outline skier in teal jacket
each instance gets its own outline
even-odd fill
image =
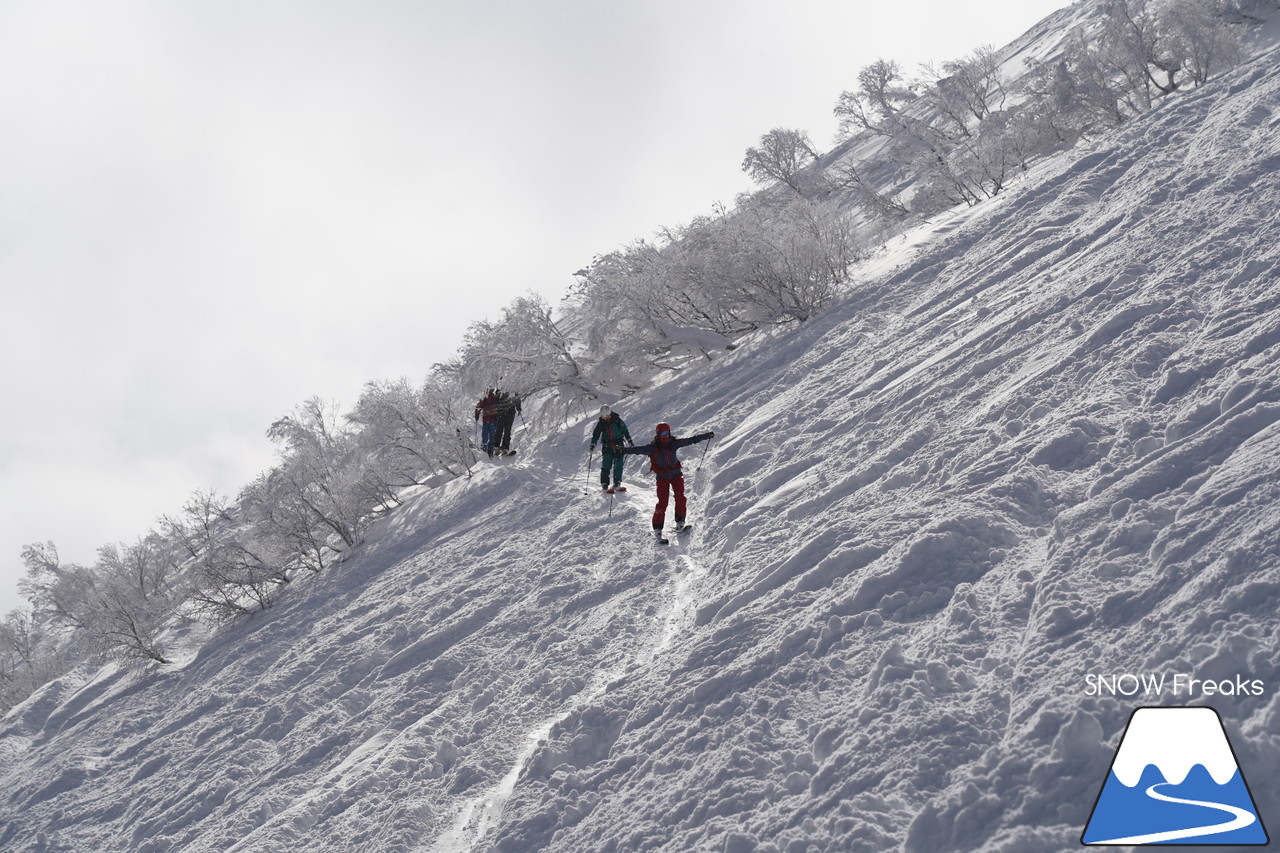
[[[624,420],[607,405],[601,408],[599,419],[592,434],[591,447],[592,453],[599,442],[602,446],[601,486],[606,492],[627,491],[622,484],[625,445],[635,446]],[[611,468],[613,486],[609,487]]]
[[[655,537],[664,542],[662,535],[670,492],[675,494],[675,519],[677,532],[684,528],[687,507],[681,463],[676,454],[676,450],[714,437],[714,432],[706,432],[688,438],[678,439],[673,437],[669,424],[664,422],[657,425],[653,443],[642,446],[633,446],[622,450],[623,454],[648,455],[651,469],[656,475],[657,503],[652,520]]]

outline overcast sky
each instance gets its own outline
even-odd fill
[[[104,542],[136,540],[198,487],[234,493],[273,461],[266,426],[314,394],[351,406],[370,379],[420,378],[455,350],[468,323],[496,313],[531,287],[554,301],[591,257],[707,211],[750,187],[740,168],[743,152],[774,126],[806,129],[820,149],[833,142],[832,107],[863,66],[883,56],[905,65],[960,57],[983,43],[1003,45],[1069,0],[919,0],[909,3],[866,0],[491,0],[487,2],[279,0],[0,0],[0,400],[0,614],[16,606],[22,545],[52,539],[65,560],[88,563]]]

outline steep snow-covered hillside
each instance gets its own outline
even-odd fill
[[[54,682],[6,717],[0,730],[0,847],[6,851],[702,851],[1055,851],[1075,849],[1130,712],[1144,704],[1212,704],[1221,715],[1246,777],[1267,780],[1280,756],[1280,225],[1280,53],[1272,51],[1204,89],[1175,97],[1105,139],[1050,161],[997,202],[933,222],[869,263],[856,294],[820,318],[626,401],[621,410],[639,440],[665,419],[682,435],[713,428],[711,448],[685,450],[694,533],[664,549],[647,534],[653,490],[633,460],[630,493],[609,503],[583,464],[590,419],[468,479],[425,492],[383,520],[344,562],[206,644],[186,662],[140,676],[106,668],[90,683]],[[1168,676],[1162,695],[1097,695],[1095,674]],[[1280,822],[1280,792],[1255,784],[1261,816]],[[1200,693],[1171,693],[1175,673],[1201,679]],[[1248,687],[1204,695],[1205,680]]]

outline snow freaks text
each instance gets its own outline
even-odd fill
[[[1085,676],[1085,696],[1119,696],[1123,697],[1146,696],[1165,696],[1194,698],[1228,696],[1253,697],[1264,696],[1267,686],[1262,680],[1249,678],[1238,674],[1232,679],[1202,679],[1186,673],[1166,674],[1146,674],[1124,673],[1112,674],[1090,673]]]

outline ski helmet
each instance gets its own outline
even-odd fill
[[[607,418],[611,415],[612,411],[608,405],[601,406],[599,417],[602,419]]]
[[[670,425],[665,422],[662,422],[657,425],[655,432],[656,436],[660,437],[664,436],[671,436],[671,430]]]

